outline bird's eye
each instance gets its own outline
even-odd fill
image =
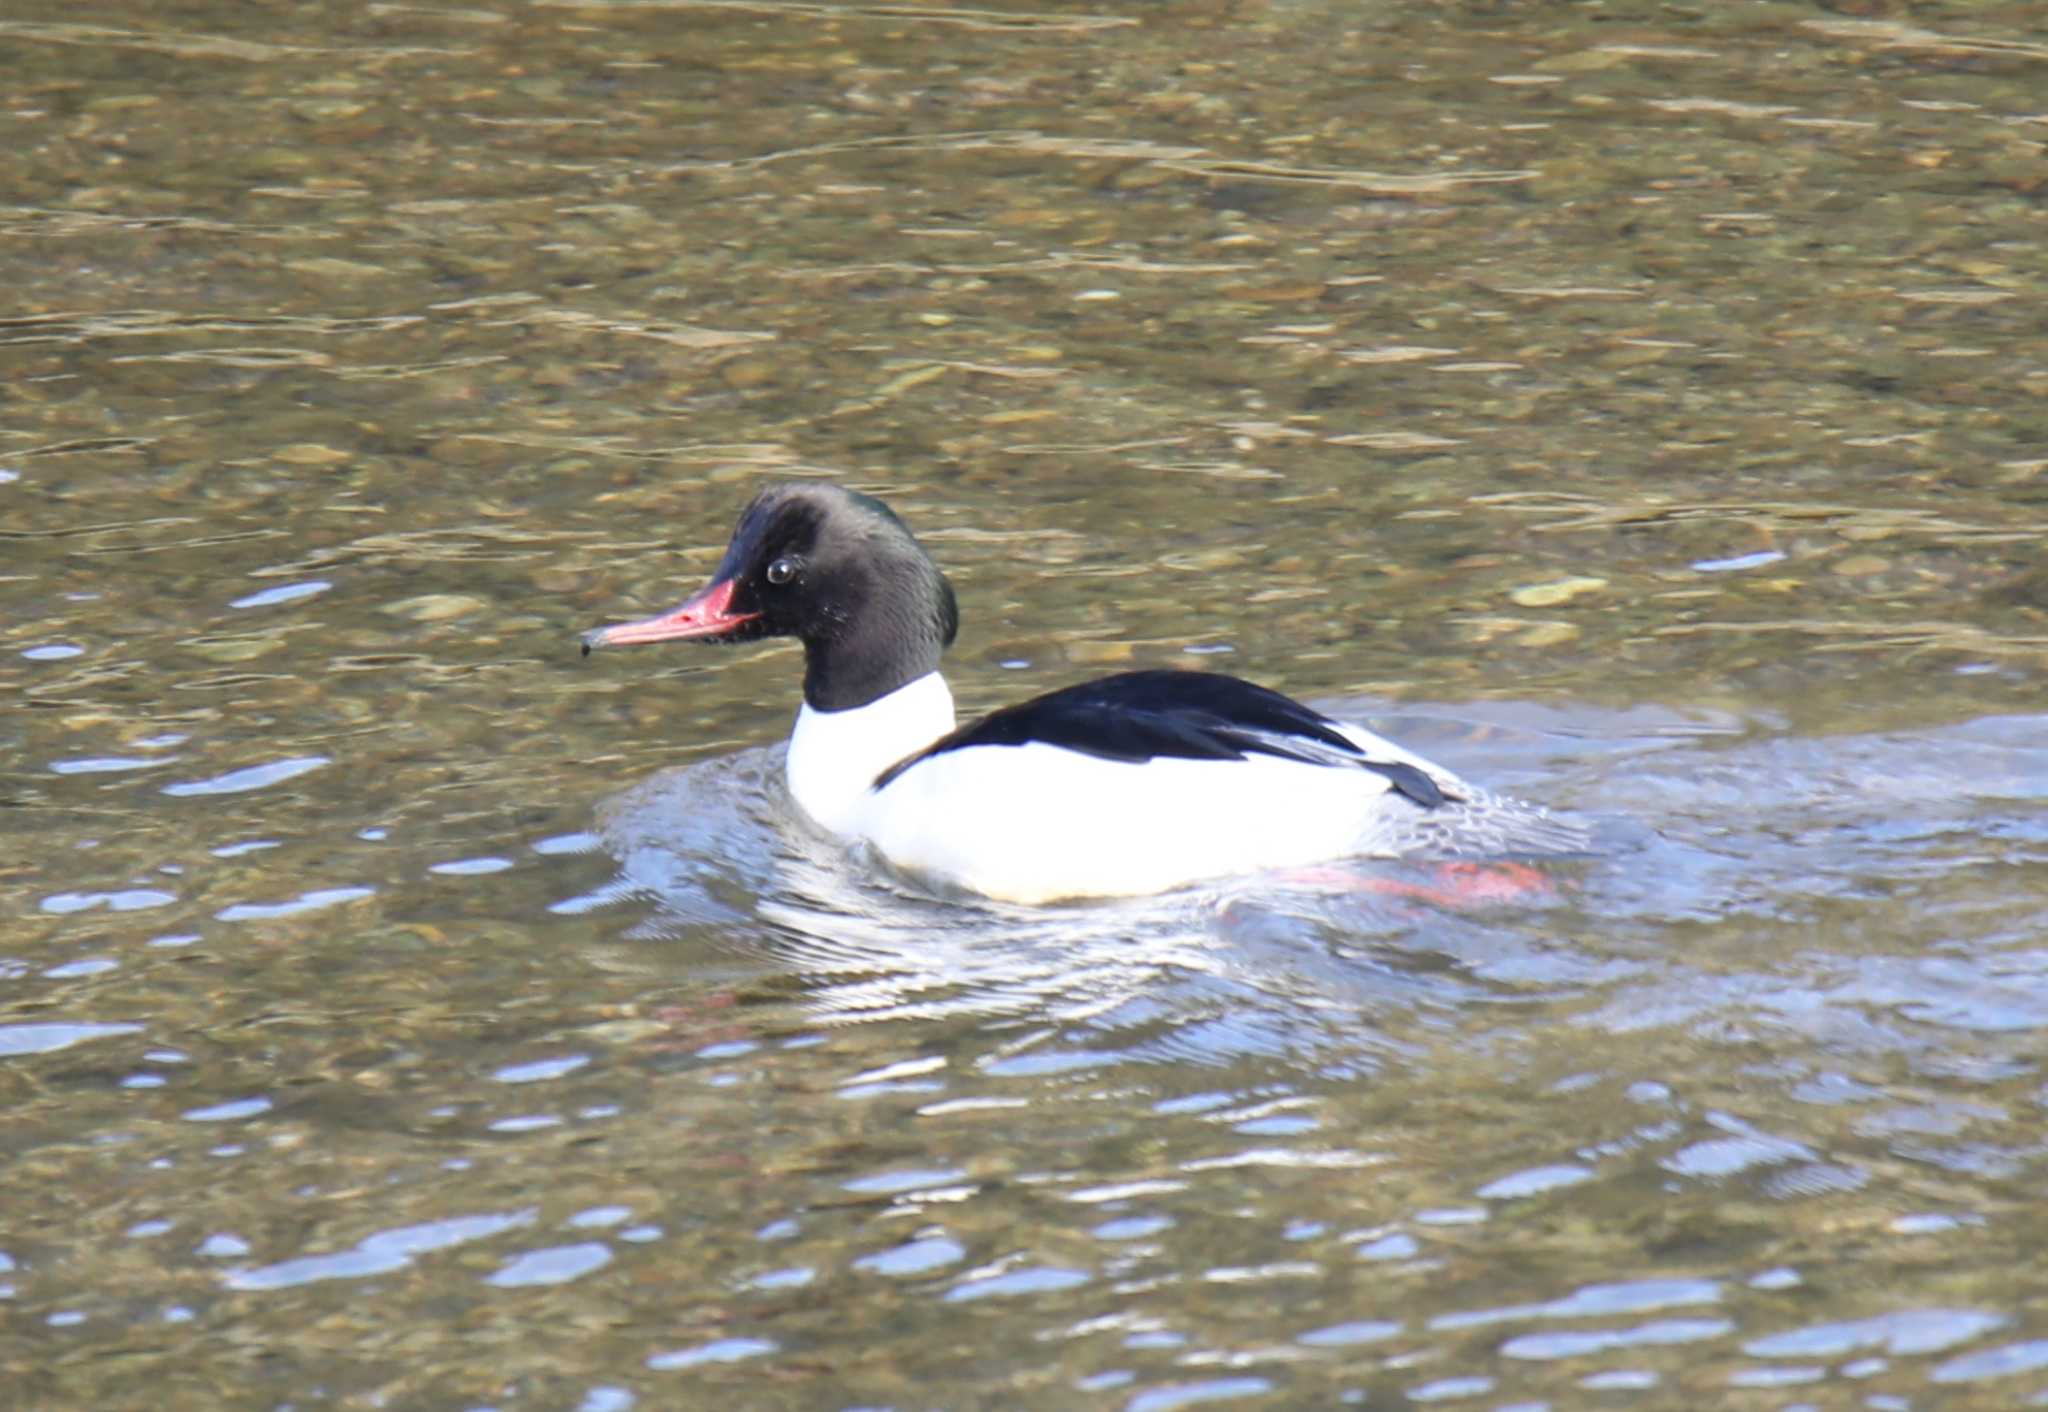
[[[797,576],[799,565],[795,557],[785,556],[773,560],[766,569],[765,576],[770,584],[779,586],[788,584]]]

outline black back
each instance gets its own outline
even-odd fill
[[[1386,776],[1394,790],[1425,809],[1443,803],[1445,793],[1426,772],[1406,762],[1374,760],[1346,737],[1332,720],[1275,691],[1223,674],[1167,669],[1121,673],[1055,691],[1000,710],[956,730],[883,772],[873,786],[880,789],[922,759],[963,748],[1043,743],[1108,760],[1137,763],[1157,758],[1236,760],[1259,754],[1326,766],[1362,768]]]

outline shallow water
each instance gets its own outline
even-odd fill
[[[18,1081],[14,1170],[39,1219],[10,1240],[11,1311],[53,1406],[80,1384],[136,1397],[149,1380],[235,1378],[320,1400],[692,1405],[719,1394],[757,1405],[1169,1405],[1259,1391],[1289,1405],[1492,1397],[1492,1405],[1632,1389],[1654,1405],[1824,1382],[1913,1406],[1977,1389],[2000,1406],[2039,1356],[2026,1315],[2038,1236],[2028,1185],[2040,1155],[2041,866],[2048,831],[2048,732],[2041,717],[1987,717],[1942,730],[1821,737],[1691,712],[1490,709],[1374,717],[1457,767],[1532,786],[1600,823],[1605,856],[1549,868],[1549,890],[1475,904],[1424,865],[1361,864],[1351,883],[1234,884],[1153,901],[1021,911],[919,899],[790,827],[766,748],[657,775],[599,806],[590,834],[534,834],[489,856],[411,850],[396,836],[195,848],[183,866],[38,895],[40,946],[13,966],[18,1013],[0,1031]],[[260,891],[249,861],[296,849],[302,857],[297,896]],[[452,1341],[439,1359],[383,1350],[403,1339]]]
[[[30,2],[0,16],[11,180],[0,210],[0,639],[0,1098],[0,1382],[18,1407],[1078,1407],[1293,1406],[2009,1408],[2048,1401],[2042,1292],[2048,719],[2041,714],[2048,52],[2031,6],[1172,6],[1130,12],[742,5],[68,9]],[[924,898],[792,826],[775,774],[797,667],[787,648],[575,656],[576,630],[671,601],[702,578],[753,482],[825,474],[888,496],[954,575],[966,624],[950,675],[971,710],[1126,663],[1219,666],[1288,689],[1596,828],[1602,850],[1525,875],[1388,862],[1121,903],[1018,911]]]

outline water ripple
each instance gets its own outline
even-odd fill
[[[1750,1340],[1743,1345],[1743,1352],[1762,1359],[1801,1358],[1837,1358],[1864,1348],[1877,1347],[1894,1356],[1941,1352],[2008,1324],[2004,1315],[1969,1309],[1932,1308],[1895,1311],[1862,1319],[1822,1323]]]
[[[536,1213],[532,1208],[459,1216],[379,1232],[365,1238],[349,1251],[299,1257],[264,1266],[231,1270],[222,1277],[228,1288],[247,1291],[273,1290],[333,1279],[355,1279],[403,1268],[420,1255],[484,1239],[533,1223]]]
[[[16,1024],[0,1024],[0,1058],[55,1052],[96,1038],[139,1032],[144,1028],[139,1024],[48,1021]]]
[[[234,770],[204,779],[174,783],[163,787],[162,793],[176,797],[185,797],[244,793],[269,787],[303,775],[332,763],[327,756],[301,756]]]

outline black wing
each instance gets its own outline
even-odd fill
[[[1158,758],[1241,760],[1252,753],[1322,765],[1362,768],[1385,776],[1395,791],[1427,809],[1445,801],[1443,790],[1426,772],[1408,763],[1371,759],[1328,718],[1275,691],[1223,674],[1178,670],[1148,670],[1118,674],[1055,691],[997,711],[948,734],[921,751],[893,764],[876,779],[874,788],[882,788],[918,761],[960,748],[1044,743],[1109,760],[1136,763]]]

